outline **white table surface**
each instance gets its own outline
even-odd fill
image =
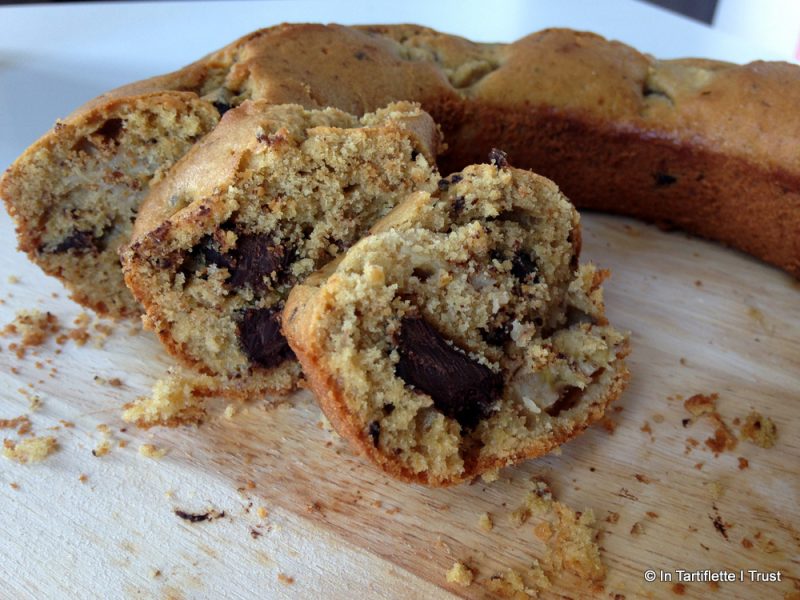
[[[340,22],[345,24],[414,22],[482,41],[510,41],[544,27],[563,26],[594,31],[660,57],[703,56],[739,62],[778,58],[766,51],[673,14],[633,0],[518,1],[514,2],[407,0],[400,2],[320,2],[310,1],[234,2],[186,2],[44,5],[0,8],[0,169],[6,166],[59,118],[97,94],[121,84],[176,69],[254,29],[286,21]],[[237,506],[246,502],[233,490],[215,488],[214,478],[187,480],[178,459],[155,468],[142,467],[143,458],[117,456],[93,466],[89,482],[92,507],[102,507],[102,512],[81,510],[87,500],[68,450],[91,449],[97,438],[61,432],[64,451],[51,458],[46,469],[37,471],[0,461],[0,555],[4,575],[16,574],[0,596],[61,597],[152,597],[152,572],[168,554],[183,556],[188,563],[225,565],[200,587],[176,566],[170,574],[172,587],[160,587],[161,597],[303,597],[314,590],[303,587],[309,578],[299,578],[294,588],[275,584],[274,569],[263,580],[248,567],[256,559],[239,551],[243,524],[214,528],[216,539],[199,540],[197,530],[181,524],[180,531],[143,507],[165,502],[164,493],[173,489],[186,506]],[[275,517],[280,524],[274,543],[283,548],[280,569],[289,573],[311,570],[328,584],[329,598],[374,592],[367,567],[374,568],[374,557],[366,557],[356,548],[330,544],[322,530],[312,539],[289,512]],[[12,307],[21,308],[56,291],[64,295],[57,282],[42,276],[18,254],[0,274],[0,290]],[[380,593],[401,598],[409,581],[387,563]],[[98,388],[90,393],[108,396],[108,407],[96,415],[83,415],[85,423],[119,421],[113,390]],[[86,349],[78,360],[90,361],[85,369],[113,373],[100,350]],[[26,407],[9,389],[0,393],[0,419]],[[7,258],[13,251],[12,226],[4,212],[0,216],[0,245]],[[115,543],[119,556],[91,554],[92,534],[99,544]],[[6,283],[11,272],[36,283],[33,289]],[[130,375],[129,386],[146,388],[145,370]],[[52,557],[52,570],[31,572],[31,565],[41,565]],[[413,590],[440,591],[424,582],[415,582]],[[203,544],[232,549],[220,556]],[[133,465],[124,479],[118,476],[126,461]],[[20,492],[9,492],[9,481],[20,482]],[[136,552],[152,545],[156,553]],[[158,431],[157,438],[167,440],[170,434]],[[78,543],[70,536],[84,532]]]

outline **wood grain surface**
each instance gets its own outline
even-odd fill
[[[48,343],[20,361],[8,348],[11,338],[0,339],[0,419],[30,414],[35,434],[56,436],[60,449],[40,465],[0,462],[0,596],[18,598],[410,598],[487,597],[485,580],[509,567],[523,568],[545,553],[533,530],[537,519],[515,528],[507,517],[522,501],[534,475],[549,481],[557,498],[577,510],[594,509],[607,576],[600,598],[782,598],[797,588],[800,574],[800,285],[784,274],[725,248],[620,218],[584,214],[584,257],[614,272],[605,289],[608,314],[614,325],[632,331],[631,385],[609,415],[614,426],[596,426],[555,455],[502,471],[499,481],[435,490],[393,482],[352,454],[346,444],[321,426],[320,414],[308,392],[301,392],[272,407],[267,400],[239,406],[231,419],[223,415],[224,402],[213,402],[209,419],[199,428],[137,430],[121,421],[121,406],[146,392],[171,363],[152,336],[131,323],[117,323],[103,346]],[[0,216],[0,323],[10,322],[19,308],[50,310],[68,327],[81,309],[69,301],[59,283],[45,276],[16,251],[10,219]],[[706,420],[683,424],[689,416],[680,400],[697,393],[718,393],[717,409],[729,426],[755,409],[778,424],[778,442],[769,450],[741,440],[735,450],[715,456],[703,443],[714,431]],[[707,583],[644,582],[643,571],[709,570],[781,571],[780,583]],[[585,583],[562,573],[546,597],[591,598]],[[476,568],[476,582],[466,589],[446,583],[445,574],[456,559]],[[100,424],[110,427],[112,448],[105,457],[91,454],[104,437]],[[137,452],[143,442],[168,451],[159,461]],[[478,517],[490,512],[496,527],[489,533],[478,528]],[[175,509],[212,518],[194,524],[176,516]],[[33,393],[42,399],[41,409],[31,413],[28,398]],[[96,378],[121,378],[122,387],[109,386]],[[19,437],[9,429],[0,432],[10,440]],[[739,456],[750,462],[742,471]]]

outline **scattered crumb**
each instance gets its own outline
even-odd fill
[[[722,420],[715,412],[711,417],[716,426],[713,436],[705,440],[705,445],[716,454],[720,453],[727,450],[733,450],[736,448],[738,441],[736,437]]]
[[[205,415],[204,396],[213,391],[216,387],[214,379],[206,375],[194,373],[189,376],[183,376],[172,370],[166,378],[159,379],[154,385],[150,396],[143,396],[124,407],[123,419],[128,422],[134,422],[138,427],[147,428],[156,425],[175,426],[187,423],[198,423]]]
[[[762,552],[770,554],[777,552],[778,549],[774,541],[761,537],[760,534],[756,534],[757,543],[758,547]]]
[[[19,490],[20,488],[19,484],[15,482],[10,482],[10,487],[14,490]]]
[[[455,583],[466,588],[472,584],[474,577],[472,570],[460,561],[456,561],[446,574],[446,579],[448,583]]]
[[[747,538],[742,538],[741,543],[742,546],[747,549],[751,549],[753,546],[753,542]]]
[[[617,426],[616,422],[611,419],[610,417],[606,416],[600,421],[601,425],[609,434],[613,434]]]
[[[20,282],[20,278],[18,276],[14,275],[9,275],[7,278],[7,282],[10,284],[17,284]]]
[[[725,451],[730,451],[736,448],[738,440],[719,414],[716,409],[716,402],[719,394],[713,393],[708,395],[700,394],[696,394],[690,397],[684,402],[684,406],[689,413],[696,418],[703,416],[707,416],[715,427],[713,436],[706,439],[705,444],[716,456]],[[686,426],[691,422],[688,420],[684,420],[682,425]]]
[[[522,506],[514,510],[511,517],[512,522],[524,523],[534,512],[539,517],[546,519],[552,528],[553,534],[547,541],[547,553],[545,561],[545,570],[552,572],[558,572],[566,570],[590,582],[599,582],[605,578],[605,568],[600,559],[599,549],[594,540],[593,526],[595,521],[593,513],[590,509],[580,513],[555,500],[547,483],[541,480],[534,480],[534,489],[528,493]]]
[[[721,498],[723,494],[724,490],[724,486],[718,481],[713,481],[708,484],[711,492],[712,499],[717,500]]]
[[[631,528],[630,533],[632,535],[639,535],[643,533],[644,529],[641,523],[637,521],[638,522],[635,522]]]
[[[715,412],[716,408],[716,401],[718,398],[718,394],[713,393],[709,395],[695,394],[684,401],[684,406],[689,413],[696,417],[706,414],[711,414]]]
[[[686,588],[685,584],[680,583],[676,583],[672,585],[671,589],[674,594],[679,595],[684,595],[686,590]]]
[[[487,589],[501,597],[508,598],[538,598],[541,591],[548,590],[551,586],[550,579],[539,564],[535,560],[533,565],[524,571],[509,569],[503,574],[494,575],[487,582]],[[528,584],[524,579],[527,578]]]
[[[17,312],[13,321],[0,330],[0,336],[17,336],[21,338],[19,344],[13,343],[9,345],[9,349],[15,352],[20,359],[25,356],[27,348],[42,345],[53,335],[59,333],[60,325],[56,316],[49,312],[43,312],[35,310],[22,310]]]
[[[495,482],[499,479],[499,469],[495,469],[484,472],[481,476],[482,481],[488,484]]]
[[[193,523],[209,521],[225,517],[225,511],[209,510],[204,513],[192,513],[179,509],[174,509],[173,511],[175,515],[184,520]]]
[[[646,516],[652,519],[655,519],[659,517],[658,513],[652,511],[648,511],[644,514],[646,514]]]
[[[166,449],[160,449],[155,446],[151,444],[142,444],[139,448],[139,454],[142,456],[153,459],[158,460],[162,458],[166,455],[167,451]]]
[[[638,481],[645,484],[650,484],[651,482],[650,478],[645,475],[641,474],[635,474],[634,476],[637,480]]]
[[[534,527],[534,535],[541,541],[545,542],[551,538],[553,534],[552,528],[548,522],[541,522]]]
[[[743,470],[748,468],[749,466],[749,462],[746,458],[742,457],[738,457],[738,466],[739,470]]]
[[[741,438],[754,444],[762,448],[769,448],[773,447],[777,438],[777,429],[774,423],[771,419],[764,417],[754,410],[747,417],[740,429]]]
[[[606,518],[607,523],[615,524],[619,521],[620,517],[619,513],[613,512],[609,512],[609,513]]]
[[[123,382],[120,378],[116,377],[110,379],[97,375],[93,377],[94,382],[102,385],[106,385],[118,388],[123,386]]]
[[[264,519],[268,517],[269,513],[267,509],[265,507],[261,506],[262,507],[258,507],[257,512],[258,517],[262,519]]]
[[[81,474],[78,479],[80,483],[86,483],[88,480],[88,475],[84,474]]]
[[[0,419],[0,429],[17,429],[18,436],[29,432],[31,428],[31,424],[28,415],[23,415],[10,419]]]
[[[101,457],[106,455],[110,453],[111,448],[111,444],[109,439],[102,440],[91,452],[93,456],[97,457]]]
[[[43,403],[41,398],[37,394],[28,396],[29,409],[33,412],[39,411]]]
[[[679,361],[679,362],[682,366],[686,366],[687,364],[687,359],[683,357],[681,357]]]
[[[479,516],[479,520],[478,522],[480,529],[486,532],[493,530],[493,522],[491,517],[489,513],[485,512]]]
[[[233,419],[236,413],[236,407],[235,405],[231,403],[226,406],[223,413],[225,418],[229,420]]]
[[[15,442],[8,440],[4,441],[3,455],[7,458],[22,464],[40,462],[56,451],[58,445],[56,439],[50,436],[46,436],[40,437],[34,436]]]
[[[277,577],[280,582],[286,585],[290,585],[294,584],[295,580],[293,577],[285,575],[286,574],[280,573],[279,573]]]

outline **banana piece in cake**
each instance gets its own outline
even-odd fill
[[[501,154],[494,165],[474,165],[440,182],[437,190],[414,193],[375,226],[373,232],[339,258],[292,290],[284,312],[284,331],[322,408],[334,427],[374,464],[399,479],[437,486],[454,484],[523,459],[544,454],[583,431],[624,388],[629,374],[623,360],[628,348],[627,337],[606,324],[600,284],[605,274],[589,265],[579,267],[580,234],[578,214],[553,182],[526,171],[505,167]]]
[[[434,190],[438,179],[433,166],[440,141],[438,129],[428,114],[411,103],[397,103],[360,118],[336,109],[306,110],[297,105],[276,105],[250,100],[227,112],[216,129],[177,163],[168,176],[155,185],[142,207],[131,244],[121,253],[126,282],[146,311],[146,324],[156,332],[168,350],[186,364],[218,378],[230,394],[249,395],[266,390],[278,392],[294,389],[301,370],[281,333],[280,312],[291,287],[357,242],[377,220],[415,189]]]

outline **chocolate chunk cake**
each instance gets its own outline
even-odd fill
[[[89,108],[76,117],[57,123],[53,131],[28,149],[6,173],[0,184],[0,192],[16,222],[20,248],[47,273],[62,278],[74,299],[102,314],[118,317],[139,314],[140,308],[125,286],[119,265],[118,248],[129,241],[132,226],[140,203],[153,179],[157,179],[200,138],[215,126],[220,116],[212,104],[199,99],[195,94],[174,92],[148,94],[116,99],[99,108]]]
[[[433,166],[439,143],[439,132],[429,115],[411,103],[397,103],[360,118],[336,109],[306,110],[297,105],[274,106],[264,102],[250,101],[226,112],[215,130],[192,149],[152,190],[142,207],[131,244],[122,253],[125,280],[146,311],[146,323],[156,332],[169,350],[186,364],[221,378],[230,393],[250,394],[264,390],[287,391],[296,385],[301,370],[281,331],[281,310],[291,287],[350,247],[380,218],[413,190],[434,190],[438,179]]]
[[[415,192],[373,227],[372,233],[292,291],[284,312],[283,329],[326,415],[338,432],[380,468],[401,479],[433,485],[450,485],[502,466],[545,453],[584,430],[624,388],[629,374],[623,361],[628,339],[606,323],[600,285],[605,273],[590,265],[579,266],[580,232],[577,212],[551,181],[529,172],[506,167],[504,154],[493,153],[492,165],[475,165],[438,182],[437,190]]]
[[[61,278],[73,292],[73,299],[102,312],[118,315],[138,311],[119,276],[114,250],[123,241],[152,173],[161,173],[216,121],[217,115],[250,99],[276,104],[297,103],[309,109],[333,107],[360,115],[399,100],[419,102],[441,127],[450,147],[440,162],[448,173],[482,160],[492,146],[499,145],[515,156],[515,165],[554,179],[578,207],[623,214],[691,232],[730,245],[800,277],[800,112],[800,66],[787,63],[757,61],[744,66],[704,59],[660,60],[592,33],[553,28],[533,33],[507,45],[477,43],[417,25],[359,26],[284,24],[253,32],[175,72],[124,86],[98,97],[62,121],[16,160],[0,182],[0,193],[16,221],[20,247],[47,272]]]

